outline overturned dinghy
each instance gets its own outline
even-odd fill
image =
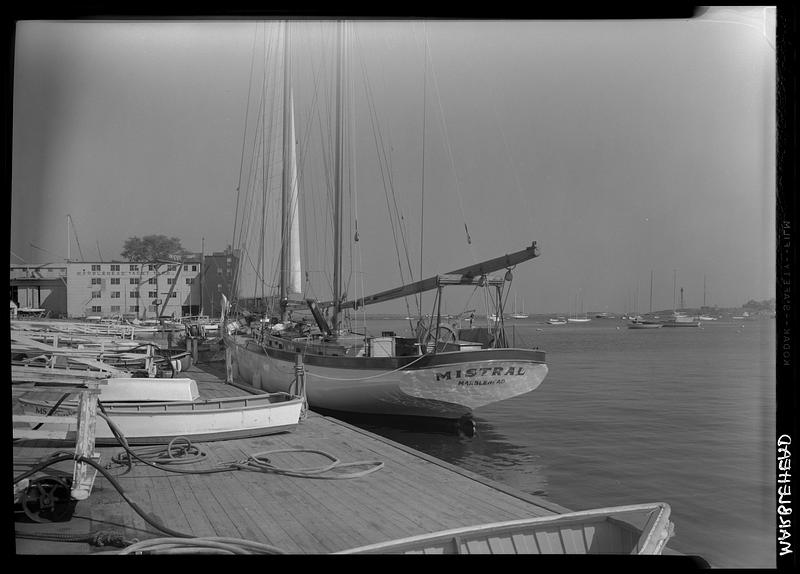
[[[264,394],[196,401],[121,403],[101,404],[105,415],[97,418],[95,439],[97,444],[116,444],[118,441],[111,427],[123,435],[129,444],[165,444],[180,436],[195,441],[217,441],[267,435],[292,430],[297,426],[303,405],[303,398],[286,393]],[[76,405],[51,401],[35,400],[23,396],[18,399],[27,413],[72,416],[76,413]],[[72,425],[68,437],[73,436],[77,425]],[[45,423],[41,429],[46,430],[49,425]]]
[[[674,530],[670,517],[670,506],[664,503],[645,504],[603,508],[528,519],[524,519],[459,528],[384,542],[342,551],[336,554],[661,554]]]

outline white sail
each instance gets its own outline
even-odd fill
[[[289,293],[302,294],[302,276],[300,256],[299,204],[299,191],[296,152],[296,147],[293,98],[290,91],[290,155],[288,159],[288,166],[290,173],[289,203],[287,212],[289,233],[289,265],[287,287]]]

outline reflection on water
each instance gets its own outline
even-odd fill
[[[343,413],[323,412],[363,429],[496,481],[531,494],[547,497],[547,481],[541,470],[539,456],[512,442],[493,426],[490,421],[474,416],[475,434],[464,433],[457,422],[440,419],[422,419],[418,417],[391,417],[370,417],[363,415],[350,415]]]

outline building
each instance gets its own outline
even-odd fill
[[[215,252],[210,255],[205,255],[203,259],[204,263],[204,268],[202,284],[202,313],[212,317],[219,317],[221,309],[221,297],[222,293],[231,300],[232,291],[237,273],[239,261],[239,250],[234,250],[229,246],[224,252]]]
[[[177,318],[188,315],[196,315],[200,313],[201,287],[199,279],[201,275],[201,257],[195,257],[181,262],[144,263],[115,261],[107,262],[67,262],[67,313],[70,318],[91,317],[122,317],[144,319],[152,319],[161,316],[173,316]]]
[[[60,317],[67,314],[67,268],[65,264],[44,263],[46,264],[29,264],[25,265],[15,264],[10,264],[10,299],[21,309],[45,309],[50,317]]]

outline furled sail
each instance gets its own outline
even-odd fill
[[[299,192],[297,165],[293,95],[292,97],[290,93],[290,140],[288,166],[290,173],[290,182],[288,198],[288,208],[289,246],[289,264],[287,288],[288,293],[302,294],[302,279],[300,253],[299,206]]]

